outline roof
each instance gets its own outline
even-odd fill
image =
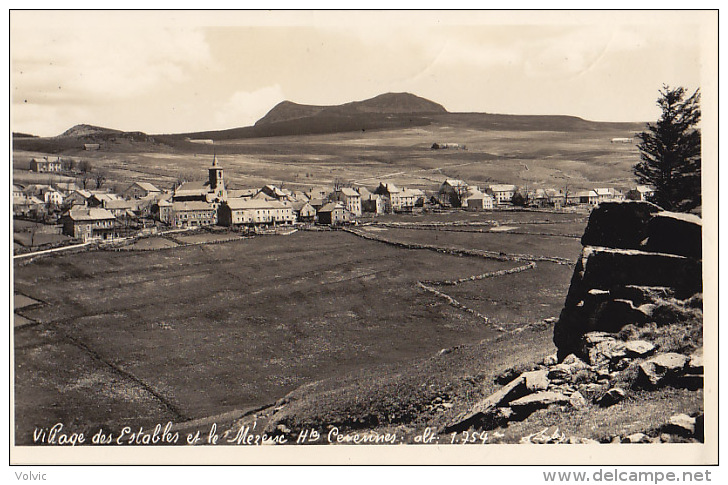
[[[357,187],[356,189],[362,198],[364,198],[372,194],[366,187]]]
[[[443,183],[443,185],[447,184],[453,187],[459,187],[464,186],[462,187],[467,187],[468,185],[467,183],[461,180],[457,179],[446,179]]]
[[[274,199],[239,199],[229,199],[227,202],[227,206],[232,210],[255,209],[281,209],[290,208],[290,205]]]
[[[654,188],[653,190],[651,187],[643,185],[638,185],[635,189],[639,192],[654,192]]]
[[[42,205],[45,203],[34,196],[24,196],[20,197],[13,197],[13,205]]]
[[[342,205],[338,203],[331,202],[327,204],[320,208],[318,212],[331,212],[335,210],[335,209],[339,209],[343,210],[344,209]]]
[[[348,197],[359,197],[360,195],[358,192],[351,188],[345,187],[340,189],[340,192],[344,195]]]
[[[113,220],[116,219],[114,215],[106,209],[100,208],[92,208],[88,209],[71,209],[68,213],[69,218],[75,221],[109,220],[109,219]]]
[[[612,195],[616,193],[616,190],[612,188],[597,188],[593,190],[599,195]]]
[[[179,186],[175,190],[175,195],[183,195],[183,193],[189,194],[192,193],[196,194],[203,193],[207,193],[209,190],[209,181],[192,181],[190,182],[185,182]]]
[[[490,189],[495,192],[503,192],[514,191],[516,190],[516,186],[511,184],[492,184],[494,185],[490,185]]]
[[[109,193],[105,193],[103,194],[93,194],[93,197],[100,201],[107,203],[114,201],[122,200],[123,199],[119,196],[115,194]]]
[[[152,184],[147,182],[135,182],[129,187],[136,185],[143,189],[147,191],[154,192],[161,192],[161,190]]]
[[[105,209],[127,209],[133,207],[133,202],[122,199],[113,200],[109,201],[105,204]]]
[[[258,189],[232,189],[227,191],[228,198],[252,197],[258,193]]]
[[[578,197],[597,197],[598,195],[594,190],[591,190],[587,191],[581,191],[576,193],[575,196]]]
[[[87,199],[93,196],[94,194],[86,190],[80,189],[76,190],[75,189],[74,193],[78,193],[80,195],[85,199]],[[73,195],[72,193],[71,196]]]
[[[186,201],[184,202],[173,202],[172,205],[174,211],[179,212],[197,210],[215,210],[212,204],[202,201]]]
[[[13,184],[13,191],[22,192],[23,188],[21,186]]]
[[[421,191],[417,191],[412,189],[402,189],[400,193],[401,198],[402,197],[417,197],[420,195],[422,195]]]

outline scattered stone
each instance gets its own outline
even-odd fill
[[[519,415],[528,414],[538,409],[544,408],[554,404],[564,404],[569,402],[569,398],[560,392],[548,391],[541,391],[523,397],[510,402],[510,407]]]
[[[614,436],[611,441],[611,444],[621,444],[622,442],[622,440],[620,436]]]
[[[534,392],[544,390],[548,388],[550,382],[548,376],[549,372],[546,368],[542,370],[532,371],[523,373],[522,376],[524,378],[525,382],[526,389],[531,392]]]
[[[662,384],[684,370],[684,369],[690,359],[682,354],[672,353],[665,353],[653,357],[639,365],[639,375],[638,379],[644,384],[654,387]]]
[[[667,430],[674,434],[687,437],[694,435],[696,423],[696,419],[686,414],[678,414],[670,417],[668,423]]]
[[[561,363],[551,368],[548,372],[548,378],[554,380],[561,380],[565,382],[571,380],[571,368],[568,364]]]
[[[659,438],[661,443],[671,443],[673,440],[670,434],[666,433],[662,433]]]
[[[634,433],[627,436],[625,438],[623,441],[625,443],[650,443],[651,441],[650,437],[643,433],[637,432],[639,433]]]
[[[577,409],[582,408],[587,405],[587,399],[578,391],[574,391],[569,397],[569,404],[573,407]]]
[[[631,362],[631,358],[624,357],[615,362],[611,365],[611,368],[615,371],[620,371],[624,370],[628,368]]]
[[[622,401],[626,396],[625,391],[617,387],[613,387],[615,388],[610,388],[598,402],[598,404],[604,407],[610,406]]]
[[[547,366],[552,366],[557,364],[558,362],[557,354],[551,354],[543,359],[543,364]]]
[[[525,380],[522,376],[518,376],[499,390],[478,402],[469,412],[456,418],[453,423],[445,427],[444,432],[448,433],[458,431],[466,430],[472,426],[480,425],[490,419],[495,408],[527,393],[525,385]]]
[[[450,409],[454,407],[454,404],[451,402],[445,402],[440,405],[444,408],[449,409]]]
[[[689,357],[690,359],[687,366],[686,372],[692,374],[701,374],[704,372],[703,361],[703,349],[701,348],[693,352]]]
[[[559,428],[555,426],[543,429],[542,431],[523,437],[520,441],[521,444],[531,443],[536,444],[543,444],[564,443],[570,441],[563,432],[560,432]]]
[[[624,347],[623,343],[619,341],[611,334],[604,332],[591,332],[583,336],[580,355],[584,356],[589,365],[598,366],[608,364],[614,357],[624,357]]]
[[[632,340],[625,342],[624,347],[628,357],[643,357],[648,355],[652,353],[656,348],[656,346],[650,342],[643,340]]]
[[[562,364],[568,365],[572,375],[579,371],[584,369],[588,369],[589,365],[585,363],[582,359],[573,354],[569,354],[562,362]]]
[[[291,433],[291,429],[286,426],[285,424],[278,424],[276,427],[277,430],[283,434],[289,434]]]

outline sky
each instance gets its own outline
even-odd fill
[[[567,114],[598,121],[654,121],[660,114],[655,102],[662,84],[705,90],[715,47],[711,12],[624,11],[620,12],[511,12],[501,11],[395,12],[247,11],[221,12],[188,11],[12,11],[10,16],[11,130],[52,137],[79,123],[153,134],[213,130],[252,125],[283,99],[303,104],[330,105],[370,98],[386,92],[409,92],[441,104],[449,111],[518,114]]]

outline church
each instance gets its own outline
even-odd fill
[[[223,201],[227,200],[227,192],[225,185],[223,168],[218,163],[216,155],[214,154],[212,164],[208,169],[208,181],[197,181],[185,182],[176,188],[172,200],[174,202],[181,202],[198,201],[210,203],[215,209]]]

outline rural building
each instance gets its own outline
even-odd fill
[[[488,192],[493,196],[497,205],[502,205],[510,203],[516,191],[516,186],[511,184],[493,184],[488,188]]]
[[[573,195],[569,195],[569,202],[584,205],[591,205],[595,206],[599,203],[599,199],[597,193],[593,190],[586,191],[580,191]]]
[[[60,172],[62,169],[60,157],[58,157],[54,160],[50,160],[48,157],[44,157],[40,159],[35,158],[31,159],[30,164],[30,170],[34,172],[41,173],[49,173]]]
[[[311,199],[327,199],[330,194],[334,192],[333,188],[320,186],[318,187],[312,187],[310,191],[305,194]]]
[[[382,196],[384,199],[386,207],[386,212],[401,212],[402,206],[400,198],[401,190],[393,184],[380,182],[380,183],[374,193]]]
[[[645,201],[649,201],[652,197],[654,193],[654,189],[648,186],[642,185],[638,185],[635,190],[639,196],[638,200]]]
[[[412,212],[417,202],[420,198],[420,192],[422,191],[404,188],[400,192],[400,212]]]
[[[100,144],[94,143],[86,143],[88,144],[84,144],[84,150],[91,151],[100,150]]]
[[[157,213],[157,216],[160,221],[169,225],[172,225],[173,221],[173,203],[167,200],[163,199],[157,202],[156,207],[156,211],[153,207],[152,211]]]
[[[265,185],[260,191],[260,193],[277,200],[289,200],[291,195],[290,191],[277,187],[273,185]]]
[[[92,240],[107,240],[114,239],[115,235],[115,227],[114,229],[115,218],[113,214],[105,209],[101,208],[90,208],[88,209],[73,209],[69,211],[62,217],[60,222],[63,226],[63,234],[82,240],[85,242]]]
[[[72,182],[58,182],[54,184],[56,189],[65,194],[72,193],[80,188],[76,183]]]
[[[465,196],[468,186],[466,182],[458,179],[446,179],[439,188],[438,193],[438,199],[441,204],[450,205],[454,207],[459,207],[463,204],[461,199]]]
[[[345,209],[341,203],[336,203],[332,202],[325,205],[318,211],[318,224],[333,225],[331,226],[339,225],[350,222],[352,219],[353,215]]]
[[[217,223],[217,211],[212,203],[201,201],[186,201],[184,202],[173,202],[171,212],[172,226],[177,228],[198,227],[212,225]]]
[[[45,212],[45,205],[43,201],[32,195],[22,195],[18,197],[13,196],[13,215],[18,216],[28,216]]]
[[[462,207],[472,210],[492,210],[494,205],[494,199],[489,195],[482,192],[476,187],[469,187],[462,201]]]
[[[296,200],[291,203],[291,205],[294,214],[297,221],[306,222],[313,222],[316,217],[316,210],[308,201],[304,200]]]
[[[386,202],[383,196],[366,191],[366,195],[361,195],[362,201],[361,200],[363,212],[378,214],[382,214],[386,212],[387,208]]]
[[[597,188],[593,190],[598,195],[598,204],[606,201],[620,200],[624,200],[624,196],[621,191],[619,191],[613,188]]]
[[[629,144],[633,143],[634,139],[630,137],[631,138],[612,138],[610,141],[610,143],[618,143]]]
[[[23,189],[21,186],[17,185],[13,185],[13,192],[12,194],[14,198],[19,197],[23,197]]]
[[[63,205],[64,198],[62,194],[58,191],[51,187],[41,189],[41,194],[46,205],[59,206]]]
[[[122,196],[128,199],[139,199],[160,194],[161,190],[152,184],[145,182],[135,182],[122,192]]]
[[[227,199],[227,193],[225,186],[223,169],[218,164],[216,156],[213,156],[212,164],[208,169],[208,180],[203,182],[197,181],[183,183],[175,189],[173,197],[173,202],[197,201],[204,202],[208,202],[216,204]]]
[[[464,144],[452,143],[439,143],[435,142],[430,148],[434,150],[439,149],[458,149],[465,150],[467,149],[465,145]]]
[[[225,226],[256,225],[292,225],[295,221],[295,217],[292,205],[289,203],[276,200],[248,199],[230,199],[219,206],[219,224]]]
[[[95,195],[85,190],[79,189],[74,191],[66,197],[64,201],[65,205],[70,206],[78,206],[87,207],[89,200]]]
[[[106,192],[96,191],[89,191],[93,194],[88,200],[88,207],[100,207],[105,208],[109,202],[118,200],[122,200],[122,198],[116,194]]]
[[[107,210],[111,212],[114,216],[118,218],[125,217],[133,217],[135,216],[134,212],[135,206],[131,200],[121,199],[116,200],[112,200],[105,203],[103,207]]]
[[[354,189],[345,187],[336,192],[336,200],[342,202],[344,205],[345,209],[352,213],[355,217],[360,217],[362,214],[361,195]]]

